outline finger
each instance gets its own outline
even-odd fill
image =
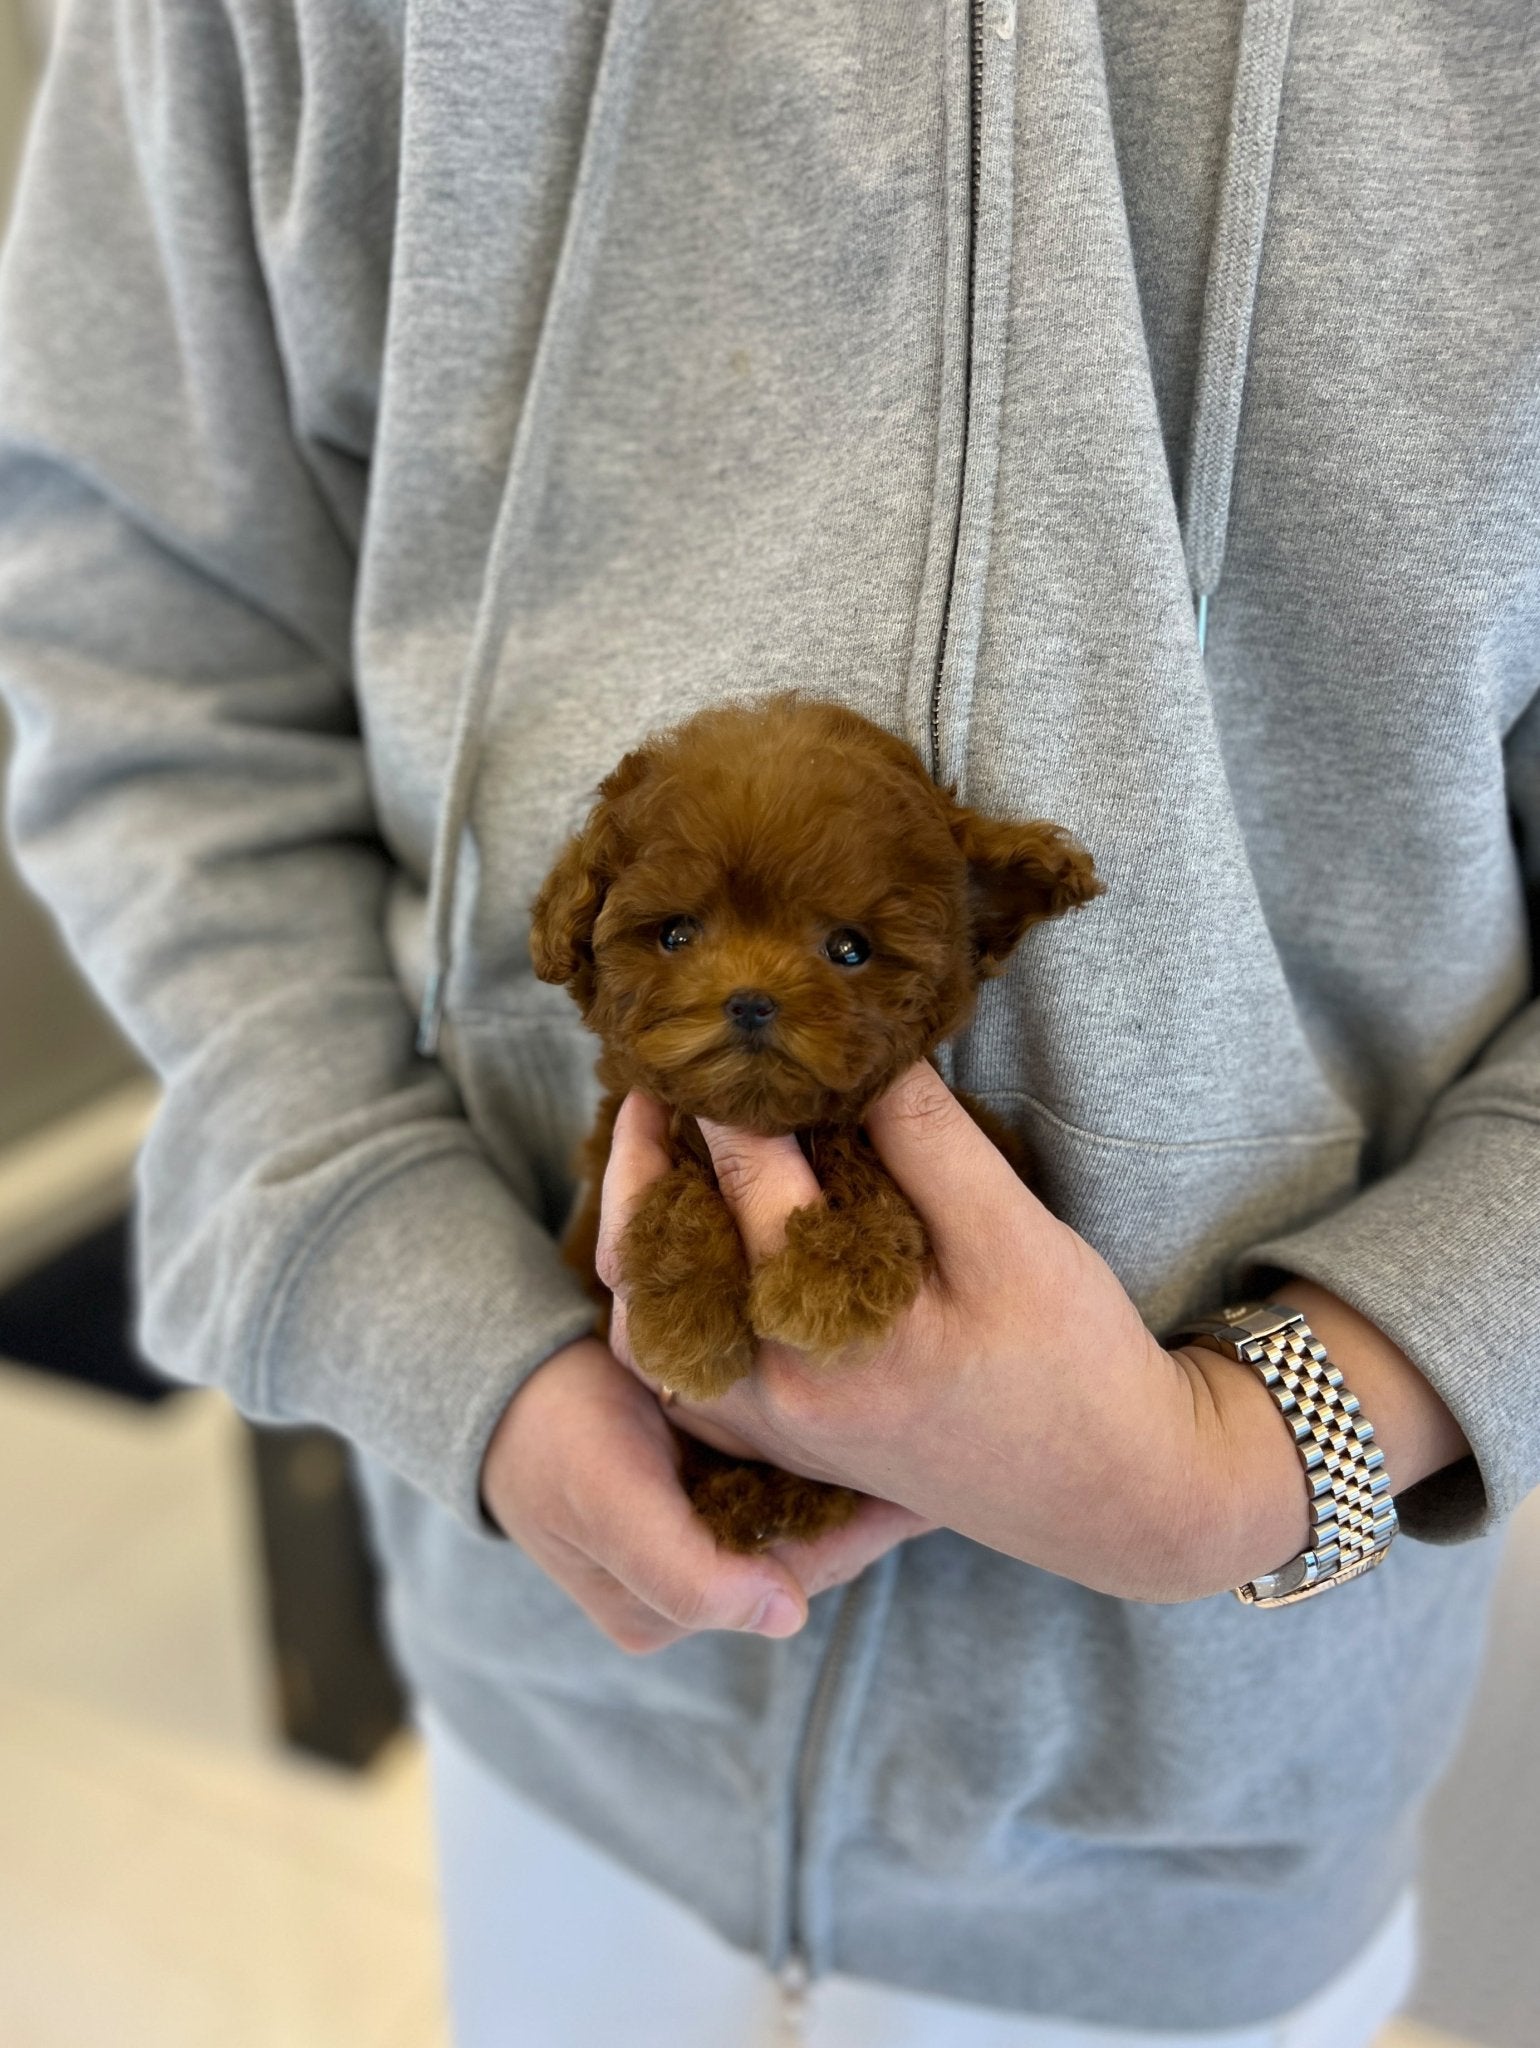
[[[698,1126],[709,1147],[720,1191],[738,1227],[752,1265],[780,1250],[785,1242],[785,1220],[791,1211],[822,1199],[818,1182],[793,1136],[768,1137],[701,1119]]]
[[[648,1386],[654,1385],[637,1365],[629,1346],[627,1306],[623,1296],[617,1293],[612,1296],[606,1340],[615,1357]]]
[[[794,1573],[770,1557],[746,1557],[720,1550],[678,1482],[678,1449],[660,1412],[650,1400],[635,1418],[633,1454],[605,1456],[603,1473],[574,1475],[576,1482],[568,1491],[569,1513],[558,1532],[666,1622],[688,1632],[710,1629],[751,1630],[773,1636],[794,1634],[806,1620],[806,1602]]]
[[[616,1117],[601,1193],[601,1224],[596,1253],[596,1269],[602,1282],[613,1290],[618,1276],[618,1247],[624,1230],[650,1184],[669,1169],[671,1162],[667,1147],[668,1116],[662,1105],[634,1089],[625,1098]]]
[[[772,1545],[769,1553],[789,1566],[809,1599],[834,1586],[848,1582],[896,1545],[930,1531],[937,1525],[892,1502],[864,1496],[852,1520],[809,1541]]]
[[[489,1511],[505,1531],[562,1585],[600,1627],[628,1649],[655,1647],[696,1627],[751,1627],[772,1635],[792,1634],[805,1618],[806,1604],[795,1578],[779,1561],[720,1552],[683,1492],[680,1444],[654,1398],[599,1344],[569,1346],[560,1359],[533,1375],[512,1402],[494,1444],[495,1466],[484,1483]],[[763,1613],[772,1595],[780,1598],[780,1609]]]
[[[627,1654],[646,1655],[684,1639],[687,1633],[644,1604],[609,1573],[584,1554],[560,1540],[528,1541],[524,1545],[544,1572],[572,1599],[598,1629]]]
[[[779,1462],[764,1444],[735,1426],[732,1419],[724,1419],[714,1411],[725,1403],[712,1403],[710,1408],[687,1407],[682,1403],[663,1403],[665,1413],[672,1427],[732,1457],[752,1462]]]
[[[617,1295],[612,1300],[607,1342],[616,1359],[657,1401],[673,1427],[686,1429],[733,1455],[752,1459],[763,1455],[748,1440],[734,1433],[729,1422],[720,1420],[713,1413],[679,1401],[673,1391],[655,1379],[638,1364],[630,1350],[628,1338],[628,1313],[624,1299]],[[714,1411],[720,1404],[720,1398],[710,1406]]]
[[[978,1246],[981,1218],[997,1216],[1002,1206],[1030,1195],[998,1149],[971,1118],[928,1061],[913,1065],[872,1105],[867,1115],[867,1130],[883,1164],[922,1218],[944,1268]]]

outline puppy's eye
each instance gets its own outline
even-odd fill
[[[865,935],[853,928],[841,928],[832,933],[825,943],[824,952],[831,962],[841,967],[857,967],[866,962],[871,952],[870,942]]]
[[[680,915],[665,920],[659,929],[658,942],[661,948],[668,952],[675,952],[687,946],[700,936],[702,927],[698,920],[690,916]]]

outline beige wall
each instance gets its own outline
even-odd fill
[[[24,891],[7,860],[0,854],[0,1148],[97,1096],[134,1071],[133,1059],[75,973],[43,912]],[[3,216],[35,67],[35,49],[41,13],[13,0],[0,0],[0,220]],[[0,719],[0,758],[9,739]]]

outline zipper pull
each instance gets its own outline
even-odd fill
[[[781,2000],[777,2038],[778,2048],[806,2048],[811,1980],[806,1960],[800,1951],[793,1949],[777,1973]]]

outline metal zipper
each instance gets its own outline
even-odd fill
[[[781,1998],[776,2048],[806,2048],[810,1975],[805,1958],[797,1951],[790,1954],[778,1973]]]
[[[942,766],[941,753],[940,700],[942,677],[949,641],[951,618],[962,529],[962,509],[968,445],[973,375],[973,333],[977,237],[982,161],[982,91],[985,25],[985,0],[970,0],[969,77],[970,169],[964,382],[962,405],[962,460],[959,467],[957,509],[930,704],[930,735],[933,773],[939,780]]]
[[[801,1867],[814,1791],[843,1666],[859,1605],[853,1585],[844,1589],[813,1694],[802,1737],[795,1775],[792,1825],[787,1864],[789,1889],[787,1954],[779,1973],[782,1998],[782,2033],[789,2046],[801,2042],[811,1973],[802,1924]]]

